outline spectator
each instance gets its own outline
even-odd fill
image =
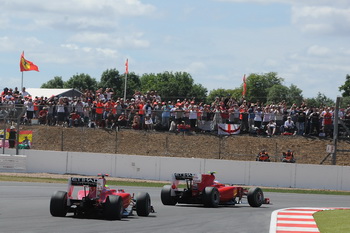
[[[9,148],[15,148],[17,137],[17,133],[14,126],[12,126],[10,127],[9,138]]]
[[[34,105],[31,97],[30,96],[26,98],[28,99],[24,102],[24,106],[25,105],[27,110],[26,115],[27,123],[30,124],[31,124],[31,120],[33,119],[34,113]]]
[[[303,109],[299,109],[299,110],[296,114],[297,120],[296,125],[297,131],[297,135],[303,135],[304,133],[305,128],[306,116],[305,111],[304,113]]]
[[[319,136],[320,130],[320,116],[318,108],[313,108],[309,116],[310,120],[310,129],[309,133],[310,135],[314,135]]]
[[[125,113],[123,111],[122,113],[118,118],[118,127],[126,127],[127,125],[128,120]]]
[[[77,127],[82,125],[82,120],[80,114],[79,115],[78,111],[74,111],[74,112],[70,114],[69,121],[69,127]]]
[[[184,115],[184,111],[182,107],[182,104],[178,102],[176,105],[175,110],[175,122],[176,124],[180,124],[183,120]]]
[[[169,129],[170,120],[169,122],[170,116],[170,106],[165,102],[163,102],[162,105],[161,109],[162,113],[161,118],[162,116],[162,124],[163,128],[168,129]]]
[[[281,133],[286,134],[295,134],[295,125],[293,121],[292,121],[290,116],[288,116],[287,119],[284,124],[282,128],[281,126]]]
[[[196,128],[198,114],[197,111],[197,107],[198,106],[194,105],[190,107],[189,112],[189,116],[190,126],[192,130]]]
[[[291,163],[295,163],[295,160],[293,151],[289,150],[287,152],[283,152],[282,158],[282,162]]]
[[[47,124],[47,120],[48,112],[46,105],[44,108],[43,106],[43,109],[39,112],[38,117],[39,124],[45,125]]]
[[[254,130],[254,125],[255,111],[254,104],[251,104],[248,110],[248,118],[249,132],[253,132]]]
[[[255,112],[254,122],[254,126],[258,129],[261,129],[262,125],[262,121],[263,113],[261,107],[258,107]]]
[[[65,106],[66,108],[66,103],[65,103],[63,98],[59,98],[59,100],[56,106],[57,118],[57,125],[59,125],[63,126],[63,125],[66,120],[66,113]]]
[[[31,95],[27,92],[25,87],[22,88],[21,96],[26,97],[30,96]]]
[[[134,117],[133,120],[132,124],[132,128],[136,130],[140,129],[140,117],[138,112],[136,112]]]
[[[266,125],[268,137],[270,137],[276,134],[276,124],[274,120],[270,120],[270,121],[267,125],[267,127]]]
[[[323,124],[323,132],[324,132],[326,137],[329,136],[331,137],[332,135],[332,118],[333,116],[332,111],[331,113],[329,106],[323,113],[322,115],[323,119],[322,126]]]
[[[151,116],[149,115],[150,116],[146,116],[145,119],[145,126],[146,130],[153,130],[153,122]]]
[[[26,138],[22,141],[21,146],[23,149],[30,149],[31,147],[31,143],[27,136],[24,137]]]
[[[240,111],[241,128],[241,132],[243,133],[247,133],[249,131],[248,114],[248,109],[246,105],[245,104],[241,106]]]
[[[53,102],[49,102],[48,104],[47,111],[47,125],[51,126],[56,124],[55,119],[55,114],[54,116],[55,110],[55,104],[54,106]]]
[[[103,127],[103,122],[102,124],[103,117],[104,107],[104,103],[98,98],[97,98],[95,103],[96,109],[96,115],[96,119],[95,119],[97,127]]]

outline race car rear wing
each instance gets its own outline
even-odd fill
[[[76,186],[85,186],[96,187],[98,184],[98,180],[100,179],[96,178],[80,177],[71,177],[69,180],[69,185]]]
[[[196,174],[192,173],[174,173],[174,179],[177,180],[193,180],[194,177],[196,177]]]

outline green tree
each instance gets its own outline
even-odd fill
[[[349,105],[350,107],[350,96],[346,96],[346,97],[341,98],[340,105],[341,108],[348,108]]]
[[[55,76],[54,78],[45,83],[41,85],[41,88],[57,88],[59,89],[64,88],[64,81],[63,81],[61,76]]]
[[[72,76],[68,81],[64,83],[64,87],[67,88],[72,88],[77,89],[81,91],[84,91],[85,89],[92,90],[96,90],[97,88],[97,81],[93,78],[90,77],[90,75],[82,73],[81,74],[77,74]]]
[[[214,101],[216,97],[222,98],[223,97],[228,97],[230,98],[234,96],[235,92],[235,90],[233,89],[228,89],[218,88],[220,89],[215,89],[211,91],[210,92],[207,98],[207,102],[210,103]],[[242,92],[240,90],[240,96]]]
[[[282,101],[282,100],[286,100],[288,98],[289,88],[283,85],[278,84],[273,86],[268,89],[267,98],[267,103],[269,104],[274,103],[278,103]]]
[[[141,76],[140,81],[141,79],[141,86],[144,93],[148,91],[153,90],[157,91],[160,96],[165,99],[171,99],[182,98],[180,99],[189,98],[196,98],[200,99],[207,95],[207,89],[202,86],[203,85],[198,84],[194,84],[194,81],[190,74],[185,72],[174,72],[176,73],[168,72],[154,74],[153,73],[149,74],[145,74]]]
[[[258,101],[262,103],[266,103],[269,90],[269,88],[273,87],[275,85],[282,85],[283,80],[285,79],[277,77],[277,73],[273,72],[268,72],[270,73],[262,74],[251,74],[246,78],[247,88],[246,99],[247,99],[252,102],[256,102]]]
[[[313,98],[310,98],[306,99],[306,102],[309,107],[320,107],[331,106],[335,105],[335,102],[331,99],[327,97],[323,94],[319,92],[318,91],[317,97]]]
[[[342,94],[343,98],[344,97],[350,96],[350,75],[347,74],[346,76],[346,80],[344,84],[339,87],[339,91],[345,91]]]
[[[107,70],[103,72],[101,76],[101,80],[98,85],[99,88],[103,88],[104,89],[108,88],[112,88],[114,92],[114,96],[117,97],[123,97],[124,95],[125,83],[125,76],[127,79],[126,92],[126,96],[129,100],[133,95],[135,91],[136,90],[140,90],[141,88],[141,82],[139,76],[132,72],[128,73],[127,78],[124,74],[120,74],[118,70],[114,69],[107,69]]]
[[[288,104],[290,105],[295,103],[297,106],[301,104],[302,103],[304,99],[302,94],[302,90],[300,89],[295,85],[291,84],[288,90],[287,98],[285,99],[287,103]]]

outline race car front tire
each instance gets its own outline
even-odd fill
[[[136,198],[136,211],[138,216],[148,216],[151,210],[151,202],[150,195],[146,192],[142,192],[138,194]]]
[[[62,217],[66,216],[67,212],[67,192],[61,191],[57,191],[51,196],[50,205],[50,212],[52,216],[58,217]]]
[[[215,187],[206,187],[203,192],[203,203],[205,207],[218,207],[218,206],[220,202],[220,194],[217,188]]]
[[[165,205],[176,205],[177,203],[176,197],[171,196],[171,187],[170,185],[167,185],[163,186],[163,187],[161,191],[161,200],[164,206]]]
[[[254,188],[250,188],[248,192],[247,197],[248,202],[251,207],[259,207],[263,204],[264,200],[264,197],[263,192],[259,187],[252,187]]]
[[[107,197],[104,207],[103,214],[105,218],[105,219],[112,220],[119,220],[122,218],[123,210],[123,201],[121,196],[115,195],[111,195]]]

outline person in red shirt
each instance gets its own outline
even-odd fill
[[[104,105],[97,97],[96,101],[96,105],[95,103],[96,109],[96,124],[99,128],[101,126],[102,118],[104,110]]]
[[[81,123],[81,118],[80,114],[76,111],[70,114],[69,125],[70,127],[75,126],[75,127],[80,126],[82,122]]]
[[[333,114],[330,112],[330,108],[327,108],[324,114],[323,115],[323,121],[322,123],[323,127],[323,131],[325,134],[325,136],[330,136],[331,138],[332,134],[332,118]]]
[[[48,111],[47,107],[43,107],[43,109],[39,111],[38,118],[39,124],[41,124],[45,125],[47,122]]]

